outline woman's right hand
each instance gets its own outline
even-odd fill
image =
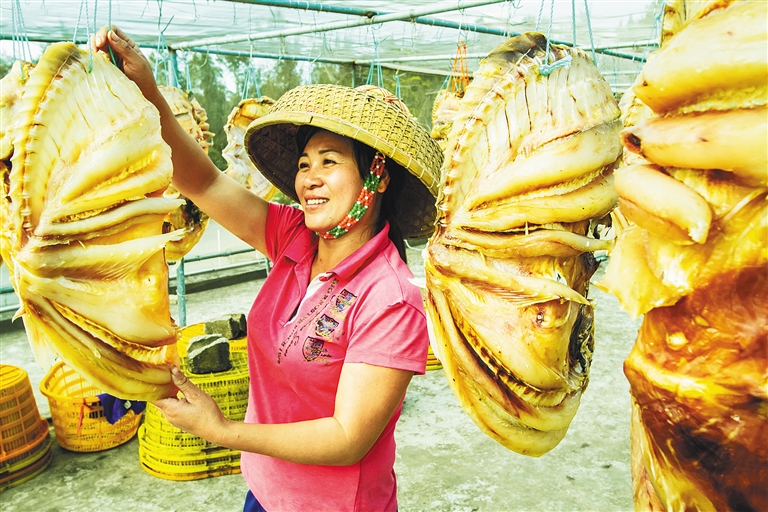
[[[267,202],[221,172],[213,163],[193,137],[179,124],[156,82],[150,62],[130,37],[114,26],[101,28],[93,37],[92,44],[94,51],[109,53],[110,47],[125,75],[137,85],[146,99],[156,106],[159,112],[163,139],[170,146],[174,171],[173,184],[184,196],[191,200],[211,218],[262,253],[266,253],[265,239]]]
[[[129,78],[137,84],[145,97],[151,97],[158,90],[150,63],[146,56],[142,53],[137,44],[121,30],[113,25],[111,29],[107,26],[103,27],[93,36],[92,45],[94,50],[109,53],[109,48],[111,48],[115,58],[116,64],[125,74]]]

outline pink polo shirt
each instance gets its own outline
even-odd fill
[[[248,349],[250,372],[250,394],[245,423],[287,423],[332,416],[339,377],[344,362],[356,362],[424,373],[428,344],[425,315],[420,290],[408,281],[412,274],[388,236],[389,225],[322,278],[321,287],[302,302],[309,283],[310,272],[318,237],[305,227],[303,211],[287,206],[270,204],[267,221],[266,241],[268,254],[273,266],[248,315]],[[379,438],[360,462],[349,466],[321,466],[297,464],[251,453],[241,453],[241,470],[251,491],[267,511],[396,511],[396,495],[394,430],[402,408],[402,401]]]

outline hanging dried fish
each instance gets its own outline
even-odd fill
[[[572,59],[568,67],[560,67],[547,76],[539,72],[547,57],[545,36],[528,32],[497,47],[481,64],[463,97],[447,145],[436,232],[426,247],[427,309],[449,383],[463,407],[481,429],[504,446],[527,455],[540,456],[558,444],[568,429],[588,380],[593,348],[593,306],[587,297],[589,280],[598,266],[591,251],[608,249],[611,242],[594,238],[595,225],[616,206],[612,169],[621,155],[619,108],[606,81],[585,53],[561,45],[549,45],[550,60]]]
[[[253,163],[248,155],[243,142],[243,138],[248,125],[253,121],[263,116],[274,103],[274,99],[264,96],[257,99],[244,99],[231,111],[224,129],[227,136],[228,144],[222,152],[222,156],[228,163],[228,167],[224,172],[265,200],[270,201],[277,193],[278,189],[268,181]]]
[[[632,163],[615,172],[620,214],[627,220],[619,231],[604,278],[597,286],[617,296],[623,308],[634,316],[645,315],[635,344],[624,365],[633,400],[631,431],[631,459],[635,502],[637,510],[768,510],[768,325],[768,83],[766,8],[762,2],[720,0],[711,2],[689,20],[677,24],[679,31],[667,37],[659,50],[650,56],[631,92],[645,113],[628,122],[621,136]]]
[[[167,283],[168,271],[163,252],[165,244],[180,233],[162,234],[163,218],[182,201],[161,197],[171,178],[170,150],[160,136],[159,112],[141,95],[139,89],[101,54],[88,54],[69,42],[50,45],[25,80],[20,80],[16,65],[2,83],[19,87],[15,102],[2,101],[3,116],[12,111],[15,121],[1,137],[13,143],[3,151],[4,180],[2,245],[4,259],[12,273],[12,283],[21,301],[21,313],[34,354],[43,366],[51,362],[49,349],[98,387],[120,398],[150,400],[175,393],[168,366],[176,360],[176,327],[170,315]]]
[[[170,107],[177,120],[187,133],[193,137],[207,154],[210,147],[210,139],[215,135],[209,131],[210,127],[206,112],[199,103],[196,98],[192,97],[189,91],[184,91],[176,87],[168,86],[159,86],[160,91]]]
[[[451,131],[454,120],[458,112],[460,99],[463,95],[463,90],[461,94],[447,89],[441,89],[437,94],[436,98],[433,104],[431,136],[437,140],[442,150],[445,151],[448,137]]]
[[[184,236],[168,242],[166,249],[166,259],[173,261],[177,261],[184,257],[200,240],[208,224],[209,217],[203,212],[190,200],[182,195],[171,185],[166,190],[163,196],[175,199],[183,199],[183,204],[169,214],[165,220],[164,229],[166,233],[178,230],[184,230]],[[193,137],[207,154],[210,146],[209,139],[214,135],[209,130],[206,112],[200,105],[196,98],[191,97],[189,92],[170,86],[159,86],[160,90],[170,107],[180,125]]]
[[[22,105],[21,98],[25,82],[34,66],[30,63],[16,60],[9,72],[0,82],[0,115],[2,119],[0,126],[0,214],[0,261],[10,262],[11,241],[14,235],[14,229],[10,214],[10,177],[11,163],[10,159],[13,154],[13,137],[16,132],[14,128],[21,117],[20,112]],[[12,265],[6,265],[12,276],[13,270]]]

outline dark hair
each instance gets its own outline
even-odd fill
[[[395,245],[402,260],[407,263],[407,259],[405,245],[401,230],[396,217],[397,209],[396,205],[405,181],[407,170],[387,157],[385,167],[390,177],[390,181],[386,191],[380,196],[382,201],[378,220],[375,229],[376,233],[380,232],[388,220],[390,224],[389,237]],[[367,176],[376,153],[375,149],[354,139],[350,139],[353,143],[353,150],[359,173],[363,181]],[[297,131],[296,140],[299,152],[303,151],[307,143],[321,128],[308,125],[301,125]]]

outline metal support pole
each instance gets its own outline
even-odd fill
[[[172,74],[172,76],[167,77],[168,83],[178,88],[180,87],[178,80],[178,65],[177,54],[175,50],[169,48],[170,61],[171,65],[168,71],[169,74]],[[186,85],[189,87],[189,84]]]
[[[186,327],[186,290],[185,281],[184,258],[179,260],[176,272],[176,290],[178,310],[179,322],[180,327]]]
[[[321,57],[313,57],[304,55],[274,54],[203,47],[184,48],[187,51],[220,55],[228,55],[279,60],[305,61],[312,62],[321,62],[335,64],[355,64],[352,60]],[[594,51],[601,54],[642,63],[646,61],[645,57],[617,52],[611,49],[597,47]],[[478,32],[508,37],[521,35],[517,33],[488,28],[484,30],[474,30]],[[61,42],[60,38],[39,36],[30,38],[31,42],[50,43]],[[419,72],[404,67],[387,64],[388,59],[380,60],[382,67]],[[137,43],[139,47],[144,48],[159,49],[158,45],[151,43]],[[423,61],[441,60],[443,56],[433,56],[425,55]],[[420,72],[447,75],[443,69],[438,71],[425,69]],[[550,43],[572,46],[571,42],[551,40]],[[88,44],[87,38],[79,38],[73,42],[77,44]],[[11,36],[0,34],[0,40],[10,40]],[[470,25],[466,27],[462,26],[462,30],[472,31]],[[172,51],[179,47],[175,46],[168,49]],[[362,62],[371,62],[367,60]],[[625,45],[629,47],[633,45]]]

